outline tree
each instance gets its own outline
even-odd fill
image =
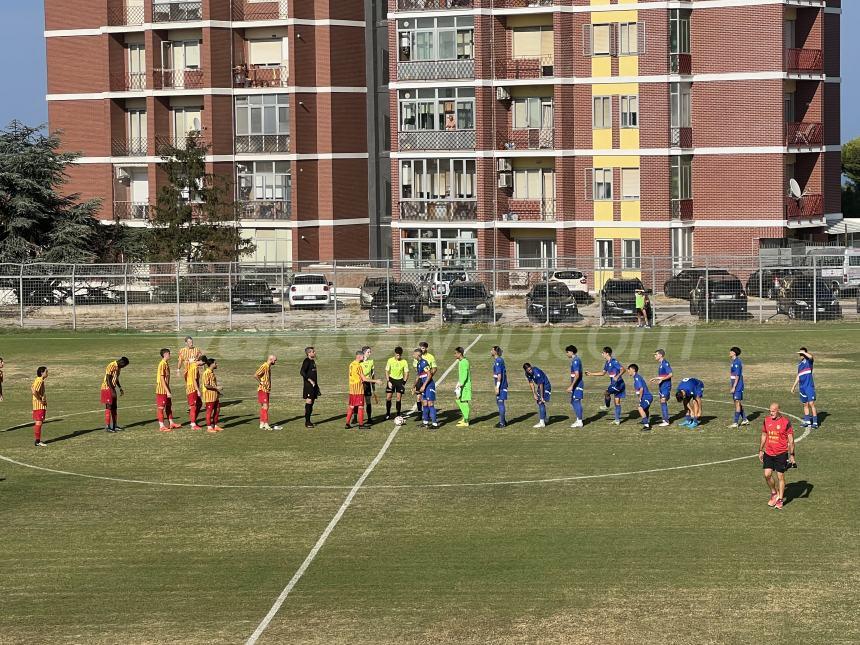
[[[150,233],[150,260],[158,262],[171,262],[175,261],[200,262],[234,261],[255,250],[252,241],[242,238],[239,227],[239,212],[232,200],[228,199],[229,183],[214,174],[206,172],[205,158],[208,148],[201,140],[199,132],[192,132],[186,138],[183,145],[167,148],[162,155],[168,183],[159,190]]]
[[[842,170],[845,180],[842,184],[842,211],[845,216],[852,217],[860,217],[860,138],[856,138],[842,146]]]
[[[60,191],[68,179],[66,170],[78,158],[77,154],[59,151],[60,139],[57,133],[44,133],[44,126],[32,128],[14,120],[9,126],[0,132],[0,262],[20,262],[43,261],[66,263],[93,261],[97,256],[93,242],[100,226],[94,217],[100,206],[100,200],[80,201],[80,194],[63,195]]]

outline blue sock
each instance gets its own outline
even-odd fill
[[[747,420],[747,417],[745,413],[745,409],[743,408],[742,408],[740,413],[742,420]]]
[[[733,419],[734,419],[734,423],[736,423],[737,424],[740,418],[740,413],[737,411],[735,411]]]
[[[661,410],[662,418],[663,420],[668,422],[669,420],[669,410],[668,403],[661,403]]]
[[[433,406],[429,408],[429,412],[430,416],[432,422],[435,423],[437,422],[437,410],[435,406]]]
[[[607,397],[605,397],[604,400],[604,407],[608,408],[609,407],[611,402],[611,398]]]
[[[817,415],[812,417],[812,424],[814,425],[818,425],[818,419]]]
[[[422,420],[425,421],[429,421],[429,408],[425,406],[422,406]]]
[[[542,403],[538,405],[539,417],[542,421],[546,421],[547,417],[546,409],[546,405]]]
[[[579,399],[574,399],[572,404],[573,410],[578,420],[582,420],[583,414],[582,401]]]
[[[497,403],[500,423],[506,424],[506,406],[504,400],[498,400]]]
[[[811,421],[811,415],[805,414],[803,417],[803,422],[806,423],[810,423]]]
[[[622,411],[621,405],[616,404],[614,410],[614,416],[616,421],[620,421],[621,419],[621,409]]]
[[[692,423],[692,419],[691,415],[687,414],[685,417],[685,422],[689,424],[691,421]]]

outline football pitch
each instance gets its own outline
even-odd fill
[[[458,328],[421,332],[198,334],[196,344],[219,361],[224,433],[190,432],[175,366],[183,335],[16,332],[0,336],[0,354],[6,362],[0,429],[0,643],[243,643],[256,634],[260,643],[573,643],[860,643],[860,494],[854,481],[860,413],[857,391],[860,326],[812,324],[793,327],[748,326],[656,329],[564,329]],[[369,430],[344,429],[348,363],[361,345],[372,345],[378,373],[396,344],[409,350],[427,340],[444,375],[459,344],[469,348],[474,385],[473,426],[461,429],[453,392],[456,370],[439,383],[440,429],[432,433],[413,420],[400,428],[381,420]],[[586,370],[601,370],[600,348],[610,344],[623,365],[636,361],[647,378],[655,375],[654,349],[665,347],[676,379],[694,375],[706,383],[702,426],[691,431],[678,426],[680,403],[670,402],[674,425],[640,433],[630,393],[624,403],[624,422],[616,427],[599,410],[606,377],[585,379],[585,428],[571,430],[566,345],[577,344]],[[787,503],[782,511],[771,510],[757,454],[762,418],[772,400],[796,417],[803,413],[791,388],[801,344],[813,351],[821,428],[807,433],[795,417],[798,469],[787,472]],[[154,403],[155,373],[161,347],[171,347],[176,417],[185,427],[170,434],[158,433]],[[123,355],[132,361],[122,373],[121,433],[105,434],[99,390],[106,363]],[[305,345],[316,345],[322,398],[316,404],[313,429],[304,428],[299,371]],[[270,352],[277,354],[270,420],[285,427],[273,433],[259,430],[254,371]],[[743,347],[749,427],[732,430],[728,349]],[[548,372],[554,387],[548,428],[533,429],[538,415],[521,368],[526,360]],[[46,448],[33,448],[29,388],[39,364],[48,366]],[[490,347],[504,347],[511,390],[507,428],[497,430]],[[383,391],[373,416],[384,415]]]

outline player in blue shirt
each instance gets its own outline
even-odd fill
[[[550,401],[552,387],[549,379],[545,372],[539,368],[528,363],[524,363],[523,366],[526,378],[531,388],[532,393],[537,405],[539,414],[539,422],[532,427],[536,428],[542,428],[546,427],[547,415],[546,404]]]
[[[633,377],[633,386],[638,398],[638,411],[641,418],[642,430],[644,432],[650,431],[650,422],[649,413],[650,407],[653,401],[653,397],[648,388],[645,378],[640,375],[638,365],[634,363],[627,366],[627,373]]]
[[[676,399],[679,403],[683,403],[685,411],[685,419],[678,425],[683,427],[694,428],[698,427],[702,412],[702,398],[704,394],[704,383],[700,380],[696,378],[684,378],[679,384],[676,390]]]
[[[819,427],[816,405],[816,394],[813,376],[814,355],[808,351],[806,347],[801,347],[798,354],[801,358],[797,368],[797,375],[791,389],[792,394],[798,390],[801,403],[803,404],[804,416],[801,426],[806,427],[810,426],[816,429]]]
[[[421,396],[422,404],[422,422],[425,427],[439,428],[436,406],[436,382],[433,380],[432,369],[429,362],[424,358],[420,349],[416,349],[413,354],[416,361],[418,377],[416,383],[416,393]]]
[[[494,359],[493,366],[494,390],[499,414],[499,421],[495,427],[500,428],[506,427],[506,403],[508,396],[508,383],[505,363],[502,357],[502,349],[498,346],[493,346],[491,350],[491,357]]]
[[[570,428],[579,428],[583,427],[583,414],[582,401],[584,394],[584,388],[582,362],[578,355],[577,347],[573,345],[569,345],[566,349],[567,356],[570,361],[570,385],[566,391],[571,394],[571,406],[576,419]]]
[[[740,425],[750,425],[743,407],[744,380],[743,375],[743,363],[740,358],[741,349],[735,346],[731,348],[729,356],[731,360],[730,373],[730,382],[732,398],[735,406],[734,421],[729,427],[736,428]]]
[[[625,384],[623,378],[623,368],[618,360],[612,356],[612,348],[607,346],[603,348],[602,355],[605,361],[603,369],[599,372],[586,372],[586,376],[602,376],[607,375],[611,378],[606,391],[604,394],[604,406],[600,410],[609,410],[609,402],[614,399],[615,404],[614,413],[614,418],[611,422],[619,426],[621,422],[621,403],[625,396]]]
[[[658,384],[659,395],[660,399],[662,420],[659,427],[666,427],[670,425],[670,420],[668,403],[671,395],[672,387],[672,369],[669,363],[665,358],[665,350],[661,349],[657,349],[653,355],[658,364],[658,368],[657,377],[652,378],[650,382]]]

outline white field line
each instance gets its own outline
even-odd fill
[[[395,426],[380,450],[350,490],[340,507],[298,569],[278,597],[269,611],[246,642],[246,645],[254,645],[272,621],[291,592],[307,570],[350,505],[353,499],[365,482],[382,459],[398,433],[400,426]],[[437,384],[441,384],[457,363],[453,363],[441,376]],[[481,338],[480,333],[466,350],[471,349]]]

